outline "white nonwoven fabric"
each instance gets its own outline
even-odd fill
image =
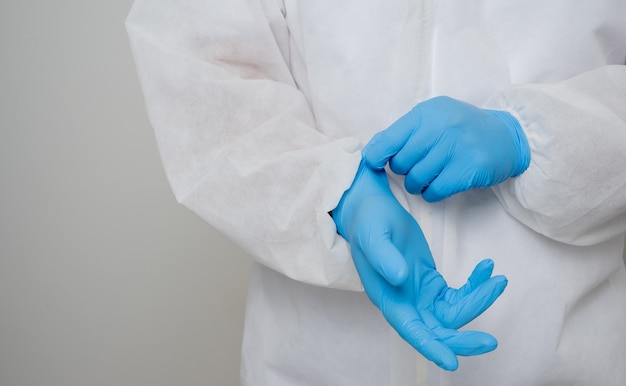
[[[239,244],[260,264],[251,283],[243,354],[242,383],[251,385],[314,384],[403,385],[424,382],[430,385],[621,385],[626,377],[626,273],[622,259],[626,211],[626,1],[577,2],[564,0],[494,1],[227,0],[136,0],[126,23],[147,106],[169,181],[177,200]],[[431,367],[424,380],[414,351],[398,348],[397,337],[361,293],[348,293],[335,289],[362,290],[345,241],[338,235],[329,214],[352,181],[360,160],[360,148],[372,137],[420,101],[442,94],[481,106],[509,111],[520,121],[531,146],[531,165],[525,173],[496,187],[459,194],[434,205],[404,192],[402,177],[390,175],[392,189],[404,206],[415,216],[428,239],[439,270],[452,286],[460,286],[480,259],[493,258],[497,271],[509,277],[508,289],[489,310],[468,327],[492,332],[501,343],[495,353],[462,359],[459,371],[450,374]],[[351,324],[350,334],[337,327],[343,323]]]

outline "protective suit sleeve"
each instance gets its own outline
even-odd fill
[[[296,280],[316,285],[355,290],[362,290],[345,240],[338,235],[333,221],[329,214],[353,181],[360,161],[360,140],[351,137],[329,138],[316,129],[314,117],[306,99],[299,90],[290,73],[288,32],[278,0],[159,0],[136,0],[126,22],[140,81],[166,173],[177,200],[234,241],[261,263]]]
[[[587,72],[557,84],[525,85],[513,86],[498,93],[486,102],[487,108],[507,110],[519,120],[527,137],[531,151],[530,167],[521,175],[492,188],[508,212],[530,228],[548,237],[565,243],[577,245],[594,245],[626,232],[626,65],[612,65]]]

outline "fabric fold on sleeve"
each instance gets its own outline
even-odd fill
[[[136,0],[126,23],[150,120],[155,132],[160,154],[169,181],[177,200],[238,244],[259,262],[293,279],[315,285],[361,291],[360,281],[354,268],[347,243],[338,235],[332,218],[328,215],[351,184],[360,161],[361,140],[353,137],[329,138],[316,127],[315,118],[305,97],[298,89],[289,72],[287,28],[281,24],[278,1],[215,0],[162,1]]]
[[[533,84],[512,86],[496,94],[487,101],[486,108],[509,111],[519,120],[526,134],[531,150],[531,162],[529,168],[521,175],[492,188],[498,198],[509,213],[530,228],[554,240],[575,245],[593,245],[624,234],[626,230],[626,65],[612,65],[593,70],[556,84]]]

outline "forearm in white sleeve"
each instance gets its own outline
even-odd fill
[[[517,117],[526,133],[531,150],[531,162],[529,168],[521,175],[493,188],[494,192],[510,214],[534,230],[558,241],[578,245],[592,245],[623,234],[626,230],[626,65],[614,65],[600,68],[556,84],[528,85],[513,86],[492,97],[487,103],[487,108],[507,110]]]
[[[346,242],[337,234],[333,220],[327,213],[334,208],[353,179],[360,160],[360,141],[355,138],[329,138],[316,130],[314,117],[304,96],[298,89],[289,70],[287,32],[278,2],[271,0],[212,0],[172,1],[136,0],[126,23],[151,123],[154,129],[166,173],[177,200],[232,239],[261,263],[297,280],[317,285],[356,290],[361,288]]]

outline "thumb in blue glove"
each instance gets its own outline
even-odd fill
[[[436,269],[426,241],[416,221],[399,203],[389,188],[385,171],[375,171],[362,164],[350,189],[345,192],[339,204],[332,214],[339,232],[350,244],[353,259],[367,295],[399,335],[427,358],[446,370],[455,370],[458,365],[457,355],[476,355],[493,350],[497,345],[495,338],[485,332],[456,330],[475,318],[488,308],[504,290],[508,281],[502,276],[491,277],[493,262],[486,261],[479,264],[465,286],[458,290],[450,288]]]
[[[391,169],[398,174],[406,175],[405,186],[408,192],[415,194],[422,194],[424,199],[431,202],[438,201],[465,190],[493,186],[522,173],[530,164],[530,149],[524,133],[518,121],[507,112],[481,109],[470,104],[447,97],[437,97],[418,104],[408,113],[400,118],[388,128],[375,135],[362,151],[366,164],[375,169],[382,169],[388,161]]]

